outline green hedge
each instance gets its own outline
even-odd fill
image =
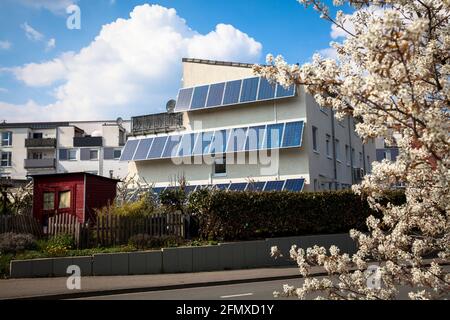
[[[353,228],[360,230],[366,230],[365,221],[370,214],[378,215],[370,209],[365,198],[354,194],[350,191],[310,193],[282,192],[238,192],[216,191],[209,192],[201,191],[191,194],[189,201],[193,205],[191,209],[199,218],[201,237],[212,240],[244,240],[270,237],[293,236],[312,234],[321,234],[344,233]],[[403,192],[390,192],[386,197],[387,201],[397,204],[403,203],[405,200]]]

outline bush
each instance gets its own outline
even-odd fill
[[[60,234],[62,235],[57,235],[52,237],[49,239],[45,248],[45,252],[50,256],[65,256],[68,254],[69,250],[73,249],[75,246],[75,242],[73,236],[65,234]]]
[[[5,233],[0,235],[0,252],[3,254],[11,253],[14,254],[27,250],[31,250],[36,248],[36,241],[32,234],[27,234]]]
[[[180,245],[184,243],[184,241],[182,238],[174,236],[170,236],[154,237],[147,234],[138,234],[130,237],[129,240],[129,245],[137,249],[163,248],[164,247],[175,247]]]
[[[133,202],[126,202],[120,205],[116,205],[118,204],[108,206],[101,209],[97,210],[97,215],[114,215],[121,216],[138,217],[151,215],[157,211],[157,206],[153,197],[148,194],[145,195],[138,200]]]
[[[294,236],[313,234],[347,233],[350,229],[366,230],[366,218],[372,214],[378,215],[370,209],[365,197],[357,196],[349,190],[334,192],[309,193],[305,192],[301,193],[284,191],[280,192],[231,192],[216,190],[211,190],[206,197],[203,190],[201,195],[191,194],[190,199],[197,201],[190,207],[199,218],[200,224],[200,234],[202,238],[213,240],[244,240],[271,237]],[[404,202],[404,196],[402,192],[390,192],[386,197],[387,201],[398,204]]]

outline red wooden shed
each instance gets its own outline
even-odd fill
[[[33,216],[46,226],[49,218],[57,214],[66,213],[76,216],[79,222],[96,221],[95,209],[101,208],[113,202],[116,196],[116,187],[118,180],[108,178],[84,172],[77,172],[75,173],[63,173],[53,174],[33,175],[34,188],[33,199]]]

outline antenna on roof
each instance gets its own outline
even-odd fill
[[[175,108],[176,102],[176,101],[172,99],[170,100],[166,103],[166,109],[167,113],[173,113]]]
[[[120,117],[119,116],[116,120],[117,125],[122,126],[123,122],[123,119]]]

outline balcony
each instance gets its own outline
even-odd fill
[[[73,140],[73,146],[76,147],[101,147],[103,144],[103,138],[101,137],[94,137],[87,136],[83,137],[74,137]]]
[[[56,138],[27,138],[29,139],[25,139],[25,147],[28,148],[55,148],[56,146]]]
[[[181,129],[183,126],[183,113],[161,113],[159,114],[155,114],[142,116],[132,117],[131,120],[132,124],[131,130],[133,135],[153,134],[165,132],[175,131]]]
[[[55,168],[56,166],[56,159],[50,158],[48,159],[25,159],[24,162],[24,168],[27,169],[34,169],[51,168]]]

